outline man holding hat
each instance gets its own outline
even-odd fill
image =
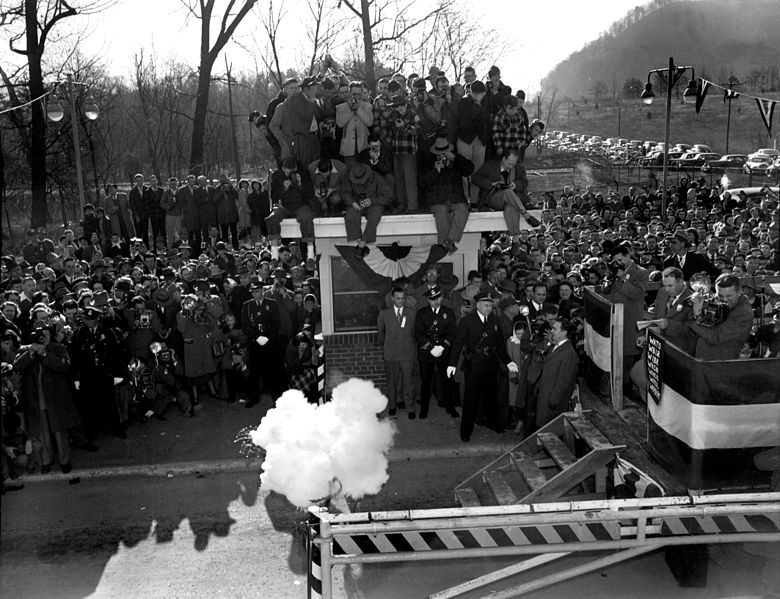
[[[316,77],[310,76],[304,78],[300,85],[300,93],[291,96],[285,100],[282,115],[281,129],[285,139],[289,141],[292,148],[292,155],[300,164],[307,165],[320,158],[320,142],[319,135],[320,108],[316,101],[316,97],[320,84]]]
[[[497,377],[500,363],[505,364],[510,372],[518,372],[518,366],[509,359],[501,332],[499,320],[493,313],[493,297],[490,293],[480,292],[475,296],[476,310],[464,316],[459,323],[452,349],[450,353],[447,376],[452,377],[455,373],[458,360],[462,350],[464,354],[462,367],[465,377],[465,390],[460,431],[461,441],[470,442],[477,414],[481,409],[488,420],[489,427],[497,432],[504,432],[501,427],[497,399]]]
[[[254,279],[250,284],[250,289],[253,299],[245,303],[242,308],[241,321],[242,330],[249,340],[249,355],[250,385],[249,400],[245,407],[249,408],[259,403],[261,380],[264,391],[270,393],[274,403],[282,392],[282,348],[279,342],[280,313],[277,302],[265,297],[266,289],[261,281]]]
[[[426,290],[423,295],[428,304],[417,311],[415,323],[415,338],[417,345],[417,357],[419,364],[421,380],[421,391],[420,400],[421,406],[420,419],[427,418],[429,407],[432,383],[434,375],[438,376],[441,395],[438,399],[439,405],[445,408],[446,412],[455,418],[459,416],[453,401],[454,394],[453,383],[446,374],[451,348],[454,341],[457,327],[455,313],[451,308],[442,305],[443,291],[440,286],[434,285]]]

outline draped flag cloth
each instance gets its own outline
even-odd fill
[[[742,97],[750,98],[754,99],[759,111],[760,116],[770,136],[772,135],[772,127],[774,114],[776,106],[780,101],[773,99],[760,97],[735,91],[726,87],[707,80],[703,78],[698,78],[697,83],[697,91],[695,107],[697,115],[701,109],[708,91],[711,87],[720,89],[724,92],[723,101],[732,100]]]
[[[647,351],[648,444],[653,455],[673,471],[705,484],[719,485],[728,476],[740,476],[751,468],[751,458],[758,448],[780,446],[780,359],[764,359],[709,361],[698,360],[668,342],[655,331],[649,330]]]
[[[390,291],[393,281],[402,276],[413,279],[421,277],[429,266],[439,261],[447,255],[447,250],[439,245],[434,245],[429,248],[418,248],[394,244],[390,246],[374,246],[369,253],[363,256],[358,252],[354,246],[335,246],[350,267],[362,280],[369,287],[384,295]],[[445,279],[440,283],[445,287],[451,287]]]
[[[611,303],[597,294],[587,291],[584,295],[585,318],[584,331],[584,345],[586,353],[598,368],[605,372],[611,372],[612,368],[611,347]]]

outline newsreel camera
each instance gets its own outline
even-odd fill
[[[709,283],[701,281],[691,281],[691,287],[694,292],[704,299],[699,322],[702,326],[714,327],[722,323],[727,319],[729,312],[729,307],[727,303],[717,298],[715,294],[711,293]]]

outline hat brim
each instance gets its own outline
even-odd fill
[[[438,149],[434,146],[431,147],[431,153],[438,155],[449,153],[453,152],[454,148],[454,145],[450,143],[449,142],[447,148],[443,149]]]

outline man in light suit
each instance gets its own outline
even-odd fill
[[[389,416],[395,416],[397,408],[408,408],[408,418],[413,420],[416,416],[414,402],[415,385],[414,372],[414,362],[417,354],[415,340],[415,323],[416,311],[405,305],[406,293],[401,287],[394,287],[391,292],[392,306],[379,312],[377,323],[379,340],[382,345],[388,382]]]
[[[568,409],[569,401],[577,383],[578,369],[578,356],[568,337],[568,332],[570,325],[568,319],[559,316],[553,322],[549,336],[553,345],[545,359],[539,385],[536,413],[536,426],[540,428]]]
[[[657,323],[662,335],[672,343],[691,355],[695,347],[695,339],[688,330],[688,322],[694,317],[690,299],[692,292],[685,282],[683,273],[678,267],[667,267],[662,274],[662,288],[658,293],[655,300],[653,318],[661,321]],[[642,399],[646,402],[647,371],[646,356],[644,352],[642,357],[632,368],[630,374],[631,379],[638,389]]]
[[[497,379],[499,362],[505,364],[510,372],[518,372],[518,366],[509,359],[501,331],[498,317],[493,314],[493,298],[490,293],[481,292],[474,297],[477,310],[464,316],[459,323],[449,360],[447,376],[452,377],[455,373],[461,351],[465,351],[462,368],[465,376],[465,391],[460,431],[461,441],[469,442],[480,406],[488,420],[488,427],[502,434],[497,399]]]

